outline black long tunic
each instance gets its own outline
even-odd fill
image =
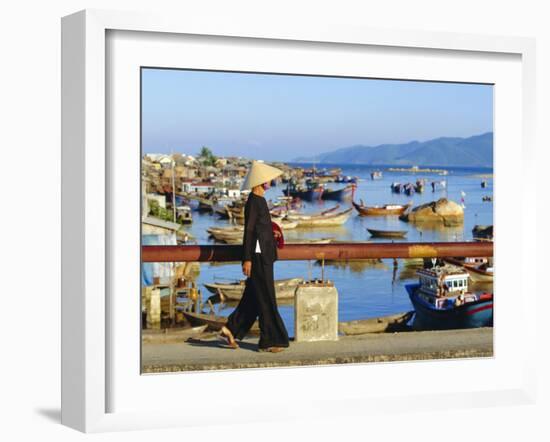
[[[243,239],[243,261],[252,261],[251,277],[247,278],[243,295],[238,305],[228,318],[227,326],[236,339],[243,339],[257,318],[259,319],[260,335],[259,348],[265,348],[275,346],[288,348],[289,342],[288,334],[277,308],[273,275],[273,265],[277,258],[277,250],[272,230],[270,213],[265,198],[250,192],[245,208],[245,225]],[[256,244],[257,240],[262,253],[256,253]]]

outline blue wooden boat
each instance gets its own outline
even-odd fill
[[[312,201],[321,200],[324,190],[322,187],[317,185],[317,183],[309,182],[306,184],[307,188],[300,187],[293,184],[289,184],[286,189],[283,189],[283,194],[288,197],[298,198],[302,200],[308,201]]]
[[[493,326],[493,306],[494,298],[492,293],[474,293],[468,291],[468,273],[463,268],[452,265],[445,265],[431,268],[418,270],[419,284],[409,284],[405,286],[415,310],[415,316],[413,327],[418,330],[457,329]]]
[[[353,194],[355,189],[355,185],[351,184],[343,188],[335,190],[328,188],[323,188],[322,199],[325,200],[344,201],[349,199],[353,199]]]

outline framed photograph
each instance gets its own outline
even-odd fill
[[[474,401],[481,406],[532,403],[535,389],[533,300],[534,282],[526,267],[537,246],[524,240],[532,224],[535,193],[519,183],[533,158],[534,41],[520,38],[308,26],[300,29],[272,24],[220,23],[104,11],[84,11],[63,18],[62,297],[62,423],[85,432],[209,424],[216,422],[250,422],[301,417],[369,414],[381,407],[389,413],[408,409],[465,408]],[[230,413],[212,407],[212,397],[235,396]],[[181,396],[193,398],[194,406],[181,411]]]

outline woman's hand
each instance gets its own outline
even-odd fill
[[[244,261],[242,265],[242,270],[244,275],[248,277],[250,277],[251,273],[251,269],[252,265],[251,261]]]
[[[277,240],[281,237],[281,233],[280,232],[275,230],[274,232],[273,230],[273,234],[276,241]]]

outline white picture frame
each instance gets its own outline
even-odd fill
[[[107,293],[112,256],[109,245],[113,238],[111,206],[108,137],[106,130],[108,85],[106,75],[107,52],[106,35],[111,31],[160,33],[167,36],[190,35],[281,41],[290,46],[303,42],[355,47],[362,46],[376,47],[381,51],[397,48],[405,50],[424,49],[444,52],[471,53],[482,59],[485,54],[504,54],[520,57],[521,75],[521,121],[515,122],[521,127],[519,142],[524,174],[534,164],[535,49],[534,40],[525,38],[367,29],[314,25],[295,27],[279,23],[211,22],[190,17],[171,17],[121,12],[86,10],[63,18],[62,25],[62,345],[62,423],[84,432],[205,425],[214,420],[223,422],[227,418],[217,409],[205,419],[191,413],[175,412],[169,407],[152,410],[110,411],[108,396],[113,386],[108,375],[113,354],[107,338],[112,318]],[[516,369],[517,376],[487,390],[431,392],[423,395],[379,396],[375,404],[360,392],[353,396],[314,397],[309,402],[313,407],[294,406],[269,408],[270,419],[279,419],[340,414],[354,415],[383,410],[390,412],[404,411],[414,402],[416,410],[435,407],[432,401],[437,398],[437,408],[469,407],[474,397],[478,406],[533,403],[536,390],[534,343],[536,324],[532,322],[524,327],[520,337],[524,343],[520,372]],[[536,244],[523,241],[517,250],[521,259],[536,255]],[[528,207],[536,207],[536,192],[519,190],[522,203]],[[257,410],[237,419],[238,423],[260,421],[266,418]],[[535,221],[535,217],[521,216],[521,231],[523,238]],[[521,292],[536,293],[534,280],[522,278]],[[230,377],[235,383],[243,373],[210,373],[211,378]],[[349,376],[360,377],[361,365],[346,370]],[[298,376],[299,370],[284,369],[284,379]],[[266,370],[253,377],[258,382],[270,373]],[[325,367],[325,374],[335,372],[343,367]],[[425,362],[424,368],[439,362]],[[527,309],[525,295],[521,307]]]

